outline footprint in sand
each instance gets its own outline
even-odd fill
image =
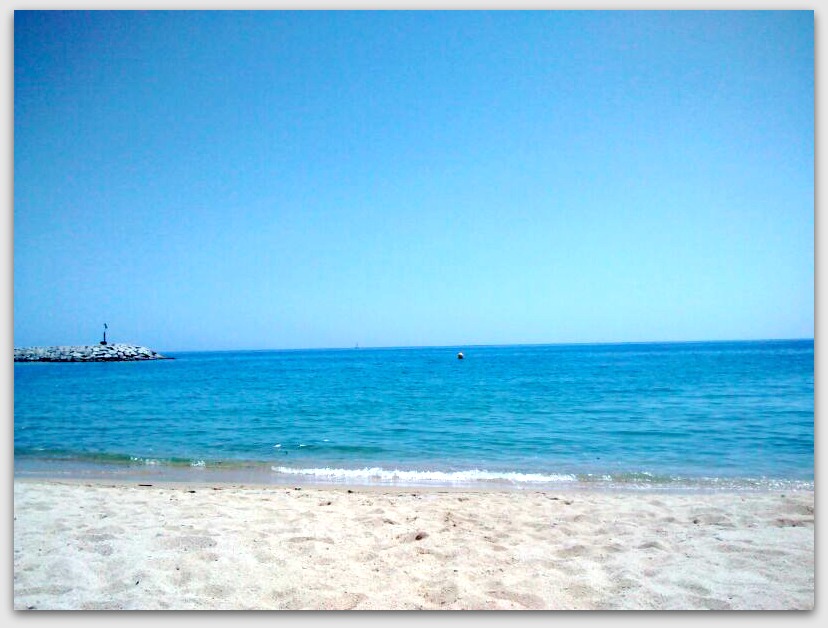
[[[296,543],[314,542],[318,542],[332,545],[336,543],[332,538],[328,537],[321,537],[299,536],[287,538],[287,542]]]
[[[517,603],[527,609],[536,610],[546,608],[542,598],[536,595],[532,594],[521,593],[503,590],[495,590],[486,592],[492,597]]]
[[[571,558],[580,557],[585,555],[589,553],[589,548],[581,544],[575,544],[558,552],[558,555],[564,558]]]
[[[107,544],[98,544],[93,547],[93,551],[97,554],[104,556],[110,556],[114,551],[111,545]]]
[[[366,595],[359,593],[353,593],[345,592],[344,594],[332,599],[322,600],[319,606],[319,610],[352,610],[361,602],[367,599]]]
[[[424,598],[432,604],[438,607],[444,607],[454,603],[458,598],[458,589],[456,585],[452,584],[442,586],[439,590],[431,590],[425,593]]]
[[[217,546],[216,540],[208,536],[183,536],[165,539],[163,545],[169,549],[176,549],[185,551],[205,549]]]

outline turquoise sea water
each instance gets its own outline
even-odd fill
[[[14,367],[14,409],[15,475],[80,476],[305,483],[546,487],[573,486],[694,489],[791,487],[814,488],[814,342],[781,341],[471,347],[170,353],[171,361],[107,363],[16,363]]]

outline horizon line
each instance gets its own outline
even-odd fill
[[[606,345],[663,344],[722,343],[745,342],[783,342],[806,341],[815,342],[815,337],[795,337],[791,338],[758,338],[734,339],[659,340],[609,341],[537,342],[489,343],[466,343],[427,345],[369,345],[316,347],[246,348],[204,349],[165,349],[159,350],[171,353],[228,352],[259,352],[302,351],[344,351],[390,349],[448,349],[471,348],[520,347]]]

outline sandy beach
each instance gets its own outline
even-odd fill
[[[339,488],[174,484],[141,485],[16,479],[14,483],[14,609],[88,609],[360,609],[549,609],[671,609],[811,610],[814,606],[814,496],[813,492],[701,494],[499,491],[386,488]]]

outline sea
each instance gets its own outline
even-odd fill
[[[196,352],[162,352],[173,360],[99,363],[14,363],[14,477],[87,478],[143,482],[190,481],[268,484],[475,488],[691,491],[814,490],[814,340],[434,347]]]

